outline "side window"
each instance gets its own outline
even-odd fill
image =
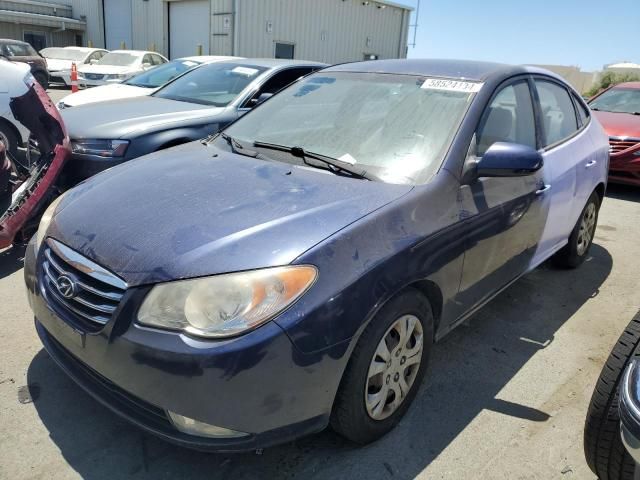
[[[535,120],[532,101],[528,83],[524,80],[504,87],[494,98],[484,114],[476,134],[477,149],[476,147],[476,156],[482,156],[490,146],[497,142],[506,142],[526,145],[536,148],[536,139]]]
[[[151,60],[151,55],[147,54],[143,57],[142,63],[145,64],[153,65],[152,58]]]
[[[98,60],[103,56],[102,52],[95,52],[91,54],[86,61],[86,63],[91,63],[92,60]]]
[[[589,111],[575,94],[573,93],[574,101],[580,122],[580,126],[583,126],[588,123],[590,115]]]
[[[155,55],[151,55],[153,63],[153,65],[160,65],[164,63],[164,61],[161,56]]]
[[[544,146],[552,145],[569,137],[578,130],[576,115],[572,101],[567,90],[554,82],[536,79],[535,82],[539,97],[545,136]]]
[[[315,70],[313,67],[304,67],[302,68],[294,68],[285,70],[277,73],[267,80],[263,85],[242,107],[252,107],[263,93],[275,94],[292,83]]]

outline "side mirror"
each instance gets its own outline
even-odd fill
[[[94,58],[95,59],[92,59],[88,62],[92,65],[97,64],[98,62],[98,60]]]
[[[529,146],[519,144],[503,142],[496,142],[489,148],[478,162],[476,168],[476,173],[477,177],[514,177],[530,175],[539,170],[543,165],[543,157],[538,151]]]
[[[270,98],[275,94],[271,93],[262,93],[259,97],[252,102],[254,107],[262,103]]]

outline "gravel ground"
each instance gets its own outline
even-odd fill
[[[0,254],[0,304],[2,308],[0,336],[0,479],[53,478],[121,479],[204,478],[212,479],[243,478],[464,479],[589,479],[594,478],[585,463],[582,445],[583,424],[592,389],[610,348],[640,306],[637,278],[640,260],[635,254],[640,233],[640,189],[612,186],[603,206],[591,256],[579,270],[563,271],[544,265],[526,276],[436,346],[430,374],[407,416],[396,430],[375,444],[357,449],[329,431],[257,454],[227,455],[203,454],[173,447],[132,427],[93,400],[63,374],[42,349],[35,333],[23,286],[21,250],[11,250]]]

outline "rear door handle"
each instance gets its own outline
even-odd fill
[[[551,185],[544,185],[543,187],[537,190],[536,190],[535,194],[537,195],[541,195],[543,194],[551,188]]]
[[[597,161],[596,160],[592,160],[585,164],[585,168],[590,168],[596,165],[597,163]]]

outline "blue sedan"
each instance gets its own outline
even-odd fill
[[[608,138],[577,92],[556,75],[538,68],[446,60],[393,60],[338,65],[307,76],[260,105],[216,136],[153,154],[102,173],[61,196],[49,207],[27,252],[25,276],[37,332],[50,356],[77,382],[102,403],[145,430],[177,444],[202,450],[233,451],[261,448],[325,429],[328,425],[347,438],[362,444],[378,439],[396,425],[410,406],[425,374],[434,344],[513,282],[549,258],[563,267],[578,267],[588,256],[607,182]]]

